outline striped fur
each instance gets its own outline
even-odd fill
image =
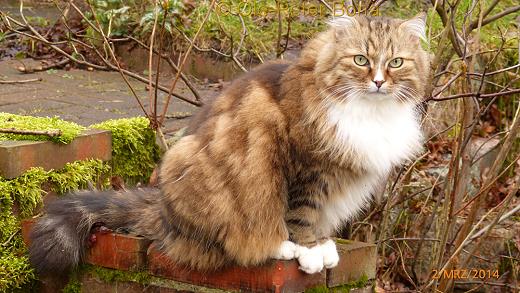
[[[111,228],[126,227],[155,241],[176,263],[200,270],[213,270],[230,263],[247,266],[260,264],[273,257],[285,259],[298,257],[302,270],[311,273],[336,265],[338,260],[334,244],[328,239],[335,230],[366,206],[375,187],[393,168],[415,157],[420,150],[422,137],[415,107],[425,93],[429,75],[428,54],[421,48],[420,40],[423,22],[418,18],[409,21],[361,16],[333,24],[330,29],[309,42],[298,60],[292,63],[280,61],[262,65],[233,82],[212,104],[206,106],[196,118],[187,135],[165,154],[160,171],[160,194],[145,189],[127,193],[79,194],[62,199],[48,206],[44,217],[38,222],[32,235],[31,260],[41,272],[52,272],[73,267],[82,260],[91,225],[99,221]],[[354,56],[362,54],[369,60],[370,66],[355,65]],[[388,62],[397,57],[405,59],[401,68],[388,68]],[[373,84],[376,77],[385,81],[379,91]]]

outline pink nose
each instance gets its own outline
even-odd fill
[[[381,89],[381,87],[385,82],[385,80],[375,80],[373,81],[379,89],[380,87]]]

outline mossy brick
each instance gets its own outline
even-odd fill
[[[29,236],[33,226],[36,220],[34,219],[28,219],[21,221],[21,231],[23,240],[26,245],[29,246],[30,242],[30,240]]]
[[[88,251],[86,262],[94,265],[121,270],[136,270],[145,267],[147,250],[152,240],[145,239],[144,237],[121,234],[109,232],[97,232],[92,236],[96,239],[93,245]]]
[[[91,129],[85,131],[68,144],[60,144],[47,141],[0,141],[0,176],[7,179],[11,179],[19,176],[32,167],[41,167],[46,170],[56,169],[60,169],[64,167],[66,163],[73,162],[78,160],[97,159],[107,161],[112,158],[111,132],[106,130],[99,130]]]
[[[86,262],[91,264],[113,269],[126,270],[137,270],[146,266],[146,253],[152,241],[143,237],[109,232],[97,232],[93,235],[96,240],[88,250]],[[24,243],[28,246],[30,242],[29,236],[32,228],[38,219],[34,218],[21,221],[21,230]]]
[[[175,293],[184,292],[211,293],[225,293],[231,291],[227,291],[198,286],[159,278],[151,277],[145,282],[140,282],[136,280],[121,278],[116,278],[112,280],[107,280],[97,273],[88,271],[82,273],[79,279],[80,290],[84,293],[112,292],[139,293],[137,292],[158,293]]]
[[[85,274],[80,278],[81,290],[82,293],[92,293],[107,292],[105,293],[113,292],[138,293],[143,292],[152,293],[166,293],[189,292],[195,292],[193,291],[179,291],[175,289],[166,288],[162,288],[157,286],[149,285],[145,285],[134,282],[122,282],[120,281],[106,282],[89,274]]]
[[[377,254],[376,245],[360,242],[337,239],[337,247],[340,258],[339,264],[334,268],[327,270],[327,288],[335,287],[347,284],[355,283],[362,279],[369,280],[376,278],[376,268]]]
[[[264,265],[255,267],[247,267],[231,266],[212,272],[204,272],[189,270],[183,267],[173,264],[169,258],[160,252],[153,245],[149,247],[148,256],[148,269],[151,274],[160,277],[201,286],[205,286],[227,290],[237,290],[245,292],[302,292],[306,289],[321,286],[325,286],[326,280],[325,270],[320,273],[310,275],[299,270],[297,261],[282,261],[274,260],[270,261]]]

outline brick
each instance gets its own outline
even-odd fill
[[[337,267],[327,270],[327,285],[329,288],[346,284],[357,281],[364,276],[370,280],[376,278],[376,266],[377,256],[376,245],[366,243],[343,240],[337,240],[337,247],[340,257],[340,261]]]
[[[201,286],[205,286],[227,290],[239,290],[247,292],[300,292],[306,289],[325,285],[326,281],[325,270],[322,273],[309,275],[299,270],[297,261],[283,261],[273,260],[262,266],[246,268],[235,266],[228,267],[214,272],[206,272],[192,271],[172,263],[168,257],[162,254],[152,245],[149,249],[148,254],[148,268],[150,273],[156,276],[197,285]]]
[[[30,240],[29,235],[32,228],[36,220],[34,219],[26,219],[21,222],[21,229],[22,237],[24,242],[27,246],[30,244]]]
[[[114,280],[110,282],[106,282],[101,280],[93,274],[88,272],[82,274],[80,278],[81,288],[81,292],[86,293],[112,292],[139,293],[143,292],[150,293],[177,293],[194,292],[201,293],[199,292],[212,293],[221,293],[230,292],[217,289],[212,289],[163,279],[152,280],[143,284],[127,281]]]
[[[96,241],[88,251],[86,262],[94,265],[121,270],[137,270],[146,266],[146,253],[151,241],[142,237],[122,234],[101,232],[94,233]],[[23,240],[26,245],[30,244],[29,234],[37,219],[27,219],[22,221],[21,226]]]
[[[136,270],[146,266],[146,253],[151,241],[142,237],[122,234],[101,232],[95,232],[96,241],[90,249],[89,249],[86,262],[103,267],[124,270]]]
[[[0,141],[0,176],[9,179],[17,177],[32,167],[41,167],[46,170],[62,168],[66,163],[72,162],[77,160],[94,159],[99,159],[107,161],[111,159],[111,131],[91,129],[86,131],[77,137],[70,143],[66,145],[45,141]]]
[[[37,292],[42,293],[51,293],[62,292],[62,291],[68,283],[69,281],[69,277],[66,273],[62,275],[52,276],[39,276],[38,279],[39,283],[38,290]]]

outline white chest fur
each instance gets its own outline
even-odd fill
[[[321,226],[325,233],[329,233],[343,222],[356,214],[369,201],[371,194],[379,181],[394,167],[414,158],[422,149],[422,135],[418,118],[413,105],[399,103],[392,99],[377,100],[359,97],[346,104],[337,104],[329,108],[328,115],[328,127],[335,127],[335,136],[327,145],[337,155],[348,157],[354,166],[364,170],[363,175],[356,179],[345,178],[336,192],[341,193],[335,196],[336,200],[325,205],[321,222]]]
[[[336,151],[340,153],[348,153],[355,161],[360,162],[367,171],[381,174],[385,174],[393,167],[400,165],[405,161],[413,158],[422,150],[422,135],[417,115],[412,104],[399,103],[393,99],[378,100],[374,101],[369,98],[357,98],[345,104],[337,104],[329,108],[328,121],[330,127],[336,126],[336,135],[332,143]]]

